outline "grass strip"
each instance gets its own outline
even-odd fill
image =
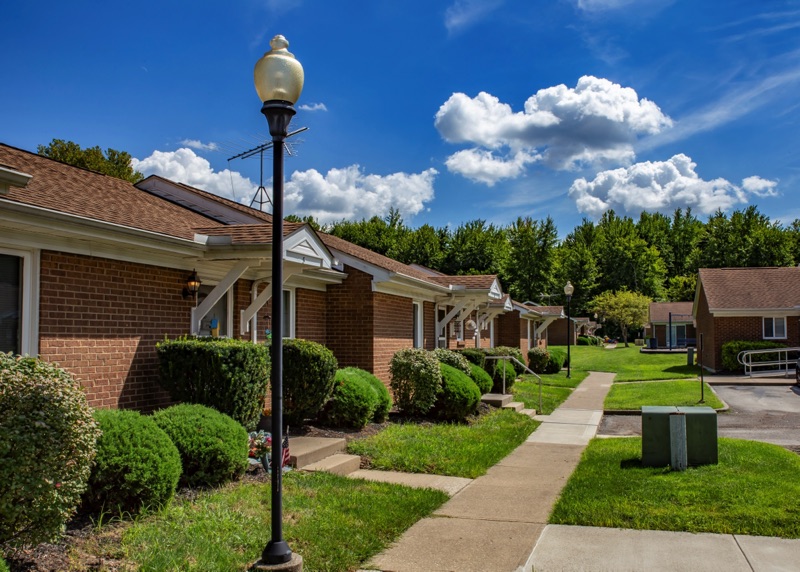
[[[428,489],[413,489],[403,486],[345,478],[325,473],[292,472],[285,475],[283,482],[284,538],[292,549],[303,557],[305,570],[326,571],[352,570],[385,548],[415,522],[431,513],[449,498],[444,492]],[[197,499],[174,502],[159,514],[134,522],[123,532],[122,543],[126,556],[143,570],[157,571],[195,570],[204,572],[242,570],[259,557],[270,536],[270,483],[233,484],[221,489],[200,494]]]
[[[720,410],[724,405],[706,383],[704,387],[704,403],[700,404],[701,390],[700,381],[680,380],[672,381],[660,381],[654,382],[614,384],[605,399],[604,408],[608,410],[639,410],[643,406],[691,406],[704,405]]]
[[[526,408],[533,409],[540,415],[549,415],[570,396],[573,390],[569,387],[553,386],[543,384],[541,389],[542,407],[539,407],[539,384],[532,375],[533,381],[524,381],[520,380],[516,382],[512,389],[515,400],[523,403]]]
[[[584,452],[581,462],[569,480],[550,518],[549,523],[639,529],[738,534],[800,538],[800,479],[800,456],[775,445],[765,443],[723,438],[719,440],[719,464],[690,468],[682,472],[673,472],[667,468],[645,468],[641,466],[641,438],[636,438],[594,439]]]
[[[699,376],[700,370],[696,365],[687,366],[687,354],[683,353],[662,354],[648,353],[641,353],[639,347],[632,345],[627,348],[620,344],[615,348],[611,349],[598,346],[572,346],[571,351],[572,371],[595,371],[616,373],[615,382],[660,380],[695,378]]]
[[[349,453],[368,457],[375,469],[475,478],[486,473],[487,469],[504,457],[525,440],[539,424],[528,416],[507,410],[497,410],[469,424],[444,423],[436,424],[423,424],[411,423],[391,425],[375,436],[351,442],[348,446]]]

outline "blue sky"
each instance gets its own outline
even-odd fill
[[[562,237],[584,218],[597,219],[608,207],[636,218],[642,210],[668,212],[690,205],[701,220],[719,207],[729,212],[755,203],[761,211],[784,223],[800,217],[800,0],[451,0],[357,1],[294,0],[106,2],[14,2],[4,8],[4,33],[0,38],[5,83],[0,93],[1,142],[30,150],[55,138],[131,152],[139,170],[172,178],[248,203],[259,183],[259,159],[228,161],[229,156],[269,138],[252,79],[252,68],[275,34],[283,34],[305,69],[306,82],[293,126],[310,128],[296,139],[295,156],[287,158],[286,211],[327,221],[385,215],[393,205],[410,225],[456,225],[477,218],[505,226],[518,216],[553,217]],[[265,185],[270,188],[271,161],[264,157]]]

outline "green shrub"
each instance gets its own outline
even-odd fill
[[[0,572],[10,572],[8,565],[4,559],[0,555]]]
[[[474,381],[482,395],[491,392],[493,385],[492,377],[482,368],[470,362],[470,378]]]
[[[333,394],[331,398],[325,405],[322,411],[322,417],[328,424],[338,427],[351,427],[357,429],[361,429],[373,419],[375,410],[378,405],[378,396],[368,381],[357,372],[362,371],[355,368],[346,368],[336,371]]]
[[[75,511],[86,486],[95,452],[99,431],[80,385],[65,371],[52,364],[33,358],[0,353],[0,542],[13,546],[31,545],[54,539],[61,533],[65,524]]]
[[[738,355],[741,351],[777,348],[785,348],[786,344],[766,341],[731,341],[722,345],[722,363],[723,367],[726,371],[737,372],[744,372],[743,366],[737,360]],[[776,354],[756,354],[752,356],[752,362],[756,363],[760,361],[771,361],[776,359]]]
[[[594,341],[590,338],[587,336],[581,335],[577,337],[576,345],[581,346],[586,346],[595,345]]]
[[[390,365],[391,385],[396,401],[397,407],[406,414],[424,416],[432,408],[441,389],[441,374],[438,361],[433,353],[423,349],[409,348],[396,352],[392,358]]]
[[[464,348],[466,349],[453,350],[464,356],[469,362],[478,366],[485,369],[485,359],[486,353],[482,349],[476,348]]]
[[[316,417],[333,392],[334,380],[338,366],[337,360],[328,348],[313,341],[298,339],[284,339],[283,344],[283,372],[284,420],[289,425],[302,425],[304,420]]]
[[[462,420],[474,412],[481,397],[480,391],[474,381],[460,370],[441,362],[440,367],[442,379],[442,390],[437,397],[433,410],[439,419],[450,420]]]
[[[270,364],[268,347],[244,340],[204,337],[167,340],[156,344],[160,367],[160,382],[174,400],[186,403],[194,403],[210,406],[230,416],[250,430],[254,429],[258,424],[269,384]]]
[[[249,437],[244,427],[230,417],[211,408],[196,404],[180,404],[156,412],[151,416],[158,426],[165,431],[177,448],[181,458],[182,467],[181,484],[191,486],[214,486],[237,478],[244,474],[248,463]]]
[[[528,356],[529,368],[535,373],[540,374],[545,372],[550,360],[550,355],[547,349],[540,347],[533,347],[528,352]]]
[[[364,370],[358,370],[360,374],[371,386],[375,392],[378,399],[378,403],[375,409],[373,417],[373,421],[377,423],[382,423],[388,418],[388,414],[393,405],[391,396],[387,388],[382,381],[372,374]]]
[[[524,368],[525,360],[521,350],[517,347],[501,346],[486,349],[486,354],[496,356],[509,356],[516,359],[518,363],[510,361],[508,362],[514,369],[517,375],[521,375],[525,370]]]
[[[438,348],[432,351],[439,362],[449,365],[461,371],[468,376],[470,375],[471,371],[469,366],[470,362],[462,355],[454,351],[442,348]]]
[[[495,393],[503,393],[504,376],[505,374],[505,391],[509,392],[516,379],[516,371],[508,360],[496,359],[498,360],[490,360],[493,364],[492,378],[493,380],[493,387],[492,391]]]
[[[560,347],[551,347],[549,350],[549,358],[548,363],[545,369],[545,373],[550,374],[559,373],[565,365],[567,358],[567,353],[565,349]]]
[[[141,509],[157,508],[168,502],[175,492],[181,473],[181,460],[177,449],[169,437],[150,417],[146,417],[135,411],[117,410],[97,410],[94,414],[102,432],[97,444],[97,454],[89,481],[89,488],[84,497],[84,506],[93,511],[100,511],[138,513]]]

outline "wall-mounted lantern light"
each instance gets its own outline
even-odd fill
[[[197,275],[196,269],[195,271],[194,269],[187,279],[186,283],[183,289],[182,294],[183,298],[186,299],[192,296],[196,300],[197,295],[201,286],[202,282]]]

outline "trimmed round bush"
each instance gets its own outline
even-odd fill
[[[432,408],[441,389],[441,372],[439,366],[439,362],[433,353],[423,349],[413,348],[406,348],[395,353],[390,363],[391,387],[395,397],[398,409],[408,415],[415,415],[424,416]]]
[[[463,355],[451,350],[443,348],[438,348],[432,351],[439,362],[449,365],[463,372],[468,376],[471,374],[470,363]]]
[[[84,497],[84,506],[88,509],[97,512],[103,511],[115,513],[126,512],[134,514],[143,509],[155,509],[165,504],[172,498],[182,472],[179,452],[167,434],[151,418],[129,410],[97,410],[94,415],[102,432],[97,444],[97,454],[89,481],[89,488]]]
[[[567,352],[565,348],[559,347],[551,347],[549,350],[549,358],[548,363],[544,371],[547,374],[555,374],[560,372],[565,365],[567,358]]]
[[[0,555],[0,572],[10,572],[8,565],[4,559]]]
[[[80,384],[65,371],[52,364],[33,358],[0,353],[0,542],[13,546],[33,545],[54,539],[61,533],[66,522],[75,512],[86,487],[95,453],[99,430]]]
[[[388,414],[393,405],[391,396],[387,388],[382,381],[372,374],[364,370],[353,368],[357,370],[363,378],[368,382],[375,392],[378,400],[373,416],[373,421],[377,423],[382,423],[388,418]]]
[[[333,394],[331,398],[324,407],[322,413],[323,419],[332,426],[360,429],[367,425],[373,418],[375,410],[378,405],[378,396],[368,381],[354,368],[346,368],[336,371]]]
[[[544,373],[550,360],[550,354],[547,349],[540,347],[533,347],[528,352],[528,356],[529,368],[535,373],[539,374]]]
[[[249,436],[244,427],[230,417],[206,406],[195,404],[180,404],[155,412],[151,417],[159,427],[164,430],[175,445],[180,455],[182,465],[181,484],[194,487],[199,486],[215,486],[242,477],[248,464]]]
[[[512,365],[508,361],[500,359],[495,360],[490,360],[493,364],[492,379],[493,377],[493,387],[492,391],[495,393],[503,393],[504,374],[505,376],[505,389],[507,393],[513,385],[516,379],[516,371]]]
[[[442,377],[442,390],[438,396],[433,410],[440,419],[449,420],[462,420],[474,412],[481,397],[480,391],[472,379],[460,370],[440,362],[440,369]]]
[[[326,347],[313,341],[298,339],[284,339],[283,344],[283,374],[284,420],[287,425],[302,425],[305,419],[315,418],[332,394],[338,363],[332,352]]]
[[[463,348],[465,349],[453,350],[464,356],[469,362],[478,366],[485,369],[485,359],[486,353],[482,349],[476,348]]]
[[[498,356],[509,356],[515,358],[519,363],[509,361],[508,363],[513,366],[517,375],[521,375],[525,371],[524,368],[525,360],[521,350],[517,347],[502,346],[498,346],[493,348],[488,348],[485,350],[487,355]]]
[[[479,389],[481,395],[491,392],[493,385],[492,377],[482,368],[470,362],[470,377]]]

